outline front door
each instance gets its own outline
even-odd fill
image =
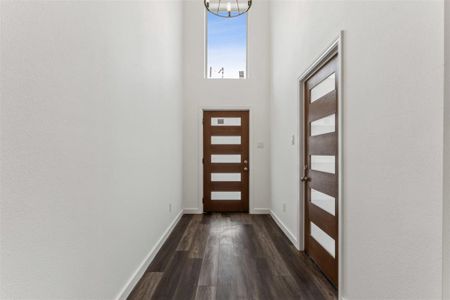
[[[304,111],[305,119],[303,124],[305,129],[304,136],[305,153],[303,170],[304,174],[302,180],[305,184],[305,251],[337,288],[338,284],[338,184],[338,113],[338,90],[337,54],[316,70],[312,74],[304,83]]]
[[[203,116],[203,181],[204,191],[203,196],[204,212],[248,212],[249,208],[249,111],[204,111]]]

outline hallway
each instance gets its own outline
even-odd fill
[[[26,300],[229,299],[450,300],[450,0],[82,0],[0,0],[0,299]]]
[[[336,299],[336,293],[334,289],[317,270],[308,258],[298,252],[274,222],[269,215],[229,214],[205,214],[203,215],[184,215],[143,276],[130,295],[128,299],[292,299]]]

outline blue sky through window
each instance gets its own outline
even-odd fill
[[[218,72],[223,68],[224,72],[223,78],[239,78],[239,71],[243,72],[245,79],[247,75],[246,73],[247,31],[247,14],[231,18],[225,18],[217,16],[208,12],[207,19],[207,78],[222,78],[222,74]]]

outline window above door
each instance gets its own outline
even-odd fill
[[[232,18],[223,18],[208,12],[206,15],[206,65],[205,76],[209,79],[243,79],[247,78],[247,27],[248,23],[247,14]]]

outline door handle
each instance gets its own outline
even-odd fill
[[[307,176],[303,176],[300,180],[302,181],[300,182],[307,182],[311,180],[312,179]]]
[[[248,171],[248,168],[246,167],[244,167],[244,171]]]

